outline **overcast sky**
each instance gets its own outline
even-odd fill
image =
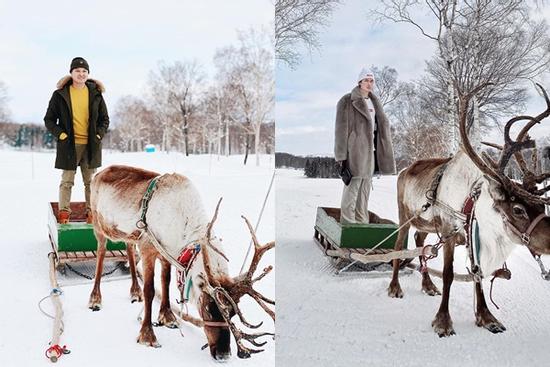
[[[237,30],[272,26],[274,15],[274,7],[271,0],[165,0],[145,1],[141,0],[91,1],[44,0],[24,1],[0,0],[0,79],[7,85],[12,118],[17,122],[29,122],[42,123],[49,99],[58,80],[68,73],[71,59],[76,56],[83,56],[90,64],[90,77],[99,79],[105,84],[107,91],[105,98],[111,112],[118,98],[127,94],[141,95],[144,90],[149,71],[155,69],[159,60],[170,62],[196,59],[203,64],[211,79],[214,73],[212,59],[216,49],[237,43]]]
[[[362,67],[374,65],[380,67],[387,65],[395,68],[399,74],[399,80],[406,81],[418,80],[422,76],[426,61],[434,54],[435,44],[423,36],[414,28],[405,24],[389,23],[377,26],[368,13],[372,6],[376,5],[377,1],[346,0],[334,13],[329,27],[321,31],[322,50],[310,56],[305,51],[302,62],[294,71],[279,62],[276,77],[277,86],[276,123],[276,151],[303,155],[324,155],[333,156],[334,124],[336,104],[340,97],[349,92],[355,86],[357,77]],[[533,94],[527,113],[536,114],[544,111],[544,101]],[[550,75],[545,75],[541,80],[550,92]],[[533,129],[534,134],[550,134],[550,128],[537,130]],[[550,7],[546,6],[543,13],[546,19],[550,19]],[[428,24],[427,18],[423,18],[424,24]],[[399,122],[390,121],[393,125]]]

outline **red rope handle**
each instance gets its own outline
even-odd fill
[[[60,345],[56,344],[57,345],[53,345],[46,350],[45,355],[48,359],[52,360],[52,362],[56,362],[58,358],[64,354],[68,354],[69,352],[65,344],[62,348]]]

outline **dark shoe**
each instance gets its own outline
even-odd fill
[[[65,210],[60,210],[58,214],[58,223],[61,224],[65,224],[69,223],[70,213],[69,211]]]

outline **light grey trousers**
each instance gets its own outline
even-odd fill
[[[77,166],[80,166],[83,181],[85,190],[85,194],[86,206],[89,211],[90,208],[90,185],[93,175],[96,171],[96,169],[88,169],[87,150],[87,145],[76,144],[75,146],[77,159]],[[74,184],[74,179],[76,174],[76,170],[63,170],[62,173],[61,182],[59,188],[59,209],[69,211],[70,213],[70,203],[72,188]]]
[[[368,208],[368,202],[371,186],[371,178],[353,177],[349,185],[344,186],[341,203],[341,223],[369,223]]]

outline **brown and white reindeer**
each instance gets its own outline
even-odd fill
[[[479,156],[471,145],[466,132],[466,120],[469,100],[481,87],[467,94],[462,94],[459,99],[459,119],[461,147],[457,154],[447,159],[430,159],[418,161],[400,173],[398,179],[398,205],[401,228],[395,246],[395,250],[401,250],[411,224],[416,228],[415,238],[417,247],[421,247],[428,233],[439,233],[443,241],[444,256],[443,277],[443,294],[439,309],[432,323],[435,332],[441,337],[455,334],[448,306],[451,285],[454,279],[453,264],[455,246],[472,242],[466,240],[470,237],[463,218],[474,215],[479,227],[479,240],[478,259],[475,264],[476,275],[488,276],[499,269],[517,244],[524,244],[536,253],[550,254],[550,217],[545,215],[544,204],[550,204],[550,199],[541,197],[550,187],[538,189],[537,185],[550,177],[549,173],[537,175],[529,170],[521,154],[522,150],[534,147],[534,141],[529,138],[527,133],[531,127],[550,114],[550,101],[544,89],[539,85],[547,104],[547,109],[537,117],[519,116],[507,122],[505,129],[505,146],[500,148],[501,153],[498,161],[494,161],[486,154]],[[480,277],[475,277],[475,307],[476,325],[495,333],[503,332],[505,328],[490,312],[485,301]],[[505,175],[505,168],[513,155],[524,173],[522,184],[512,180]],[[393,260],[393,277],[388,288],[388,296],[400,298],[404,296],[398,280],[399,260]],[[441,294],[426,272],[422,273],[422,290],[429,295]],[[510,129],[513,124],[526,119],[529,123],[522,129],[515,142],[510,137]],[[431,206],[424,207],[427,196],[432,196]]]
[[[254,283],[261,279],[272,270],[272,266],[266,267],[260,275],[253,279],[259,261],[265,252],[274,247],[274,242],[260,245],[249,222],[244,218],[254,241],[255,251],[248,271],[236,277],[231,277],[228,272],[227,259],[223,253],[220,240],[212,236],[212,227],[218,213],[219,202],[213,219],[209,222],[198,192],[189,179],[179,174],[167,174],[163,175],[137,168],[117,165],[108,167],[94,176],[91,186],[91,204],[94,221],[94,229],[98,242],[99,249],[103,249],[107,238],[137,244],[141,255],[144,283],[144,316],[137,342],[154,347],[160,346],[154,333],[151,320],[151,307],[155,292],[154,287],[155,259],[161,260],[162,295],[157,325],[177,328],[177,321],[169,303],[170,264],[188,249],[194,249],[193,261],[187,265],[185,282],[188,286],[189,301],[197,307],[201,320],[194,320],[195,324],[203,327],[212,357],[217,360],[227,359],[231,355],[230,334],[234,335],[238,349],[238,358],[247,358],[263,350],[243,345],[244,340],[259,348],[265,343],[255,340],[273,333],[246,333],[238,328],[232,318],[236,314],[244,326],[257,329],[262,323],[254,325],[247,322],[238,306],[239,300],[247,293],[275,320],[275,313],[267,304],[275,305],[274,301],[263,296],[252,287]],[[101,296],[99,288],[104,252],[100,250],[98,254],[95,284],[90,297],[90,308],[98,310],[101,306]]]

